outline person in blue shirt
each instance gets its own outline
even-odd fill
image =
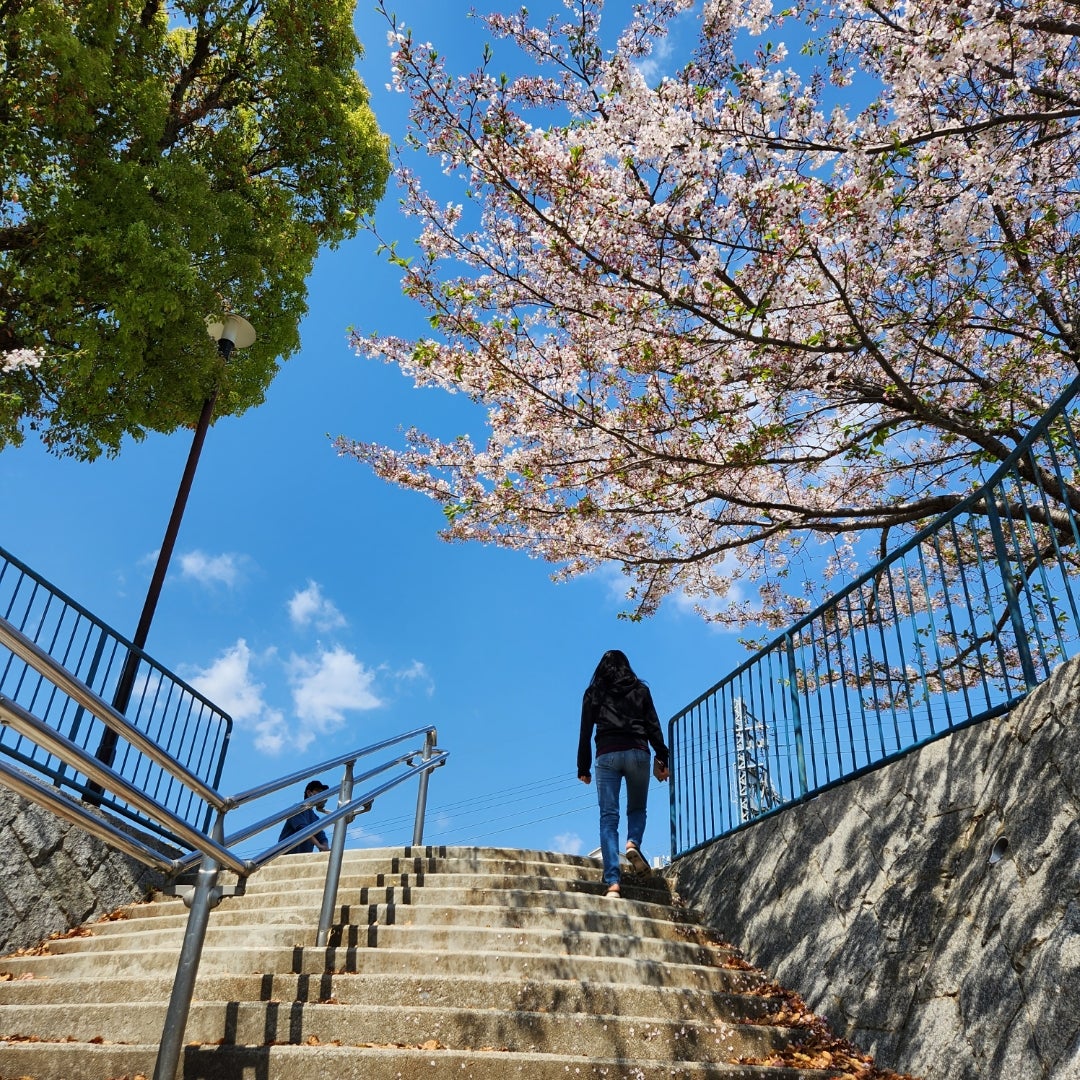
[[[325,802],[320,802],[314,807],[307,807],[286,819],[282,827],[278,840],[283,840],[319,820],[315,809],[325,812]],[[308,853],[317,849],[324,852],[329,850],[329,844],[325,831],[320,831],[311,838],[300,842],[290,850],[294,853]],[[311,780],[304,790],[304,799],[329,790],[328,786],[316,780]]]

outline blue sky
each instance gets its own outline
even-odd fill
[[[618,620],[624,586],[616,570],[558,585],[549,580],[553,567],[518,553],[439,540],[442,511],[421,496],[388,486],[354,461],[336,457],[329,438],[339,434],[394,443],[402,426],[476,426],[477,416],[468,403],[433,390],[416,390],[395,368],[356,358],[347,347],[347,328],[418,335],[429,329],[421,312],[400,296],[398,270],[375,254],[372,237],[365,235],[322,257],[312,278],[301,352],[284,364],[262,407],[216,424],[209,432],[147,648],[159,661],[198,686],[234,717],[235,731],[222,787],[237,791],[413,727],[434,723],[451,760],[431,780],[425,841],[588,852],[598,846],[595,790],[575,780],[575,758],[581,694],[602,651],[621,647],[651,687],[663,721],[746,658],[733,635],[713,629],[675,601],[642,625]],[[0,455],[1,545],[127,636],[132,635],[190,443],[184,432],[125,445],[118,459],[85,464],[51,458],[35,442]],[[362,2],[355,21],[367,54],[361,68],[381,127],[397,142],[402,138],[407,101],[390,93],[385,22]],[[468,64],[479,60],[479,29],[461,14],[448,18],[443,0],[401,0],[394,9],[417,33]],[[388,797],[354,825],[351,846],[410,842],[413,790],[400,798]],[[668,851],[667,786],[653,785],[646,845],[651,855]],[[392,187],[377,214],[384,236],[407,236]],[[606,17],[618,22],[629,5],[612,4]]]

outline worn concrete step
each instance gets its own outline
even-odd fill
[[[413,877],[439,873],[492,875],[496,874],[520,877],[542,877],[555,881],[580,880],[598,880],[602,875],[602,865],[599,860],[582,857],[555,861],[544,858],[539,854],[487,851],[474,854],[463,848],[458,854],[444,857],[403,856],[399,848],[396,856],[387,852],[370,853],[348,849],[343,855],[342,872],[349,875],[373,877],[379,875],[391,877],[407,874]],[[249,888],[271,891],[293,882],[324,877],[328,856],[324,853],[316,852],[282,857],[248,877]],[[235,877],[223,871],[223,880],[234,881]],[[656,885],[664,888],[664,880],[657,875]]]
[[[189,1080],[328,1080],[413,1080],[422,1076],[426,1080],[659,1080],[815,1080],[830,1080],[836,1073],[780,1067],[734,1065],[704,1062],[672,1062],[642,1061],[619,1056],[614,1045],[608,1056],[588,1060],[565,1054],[551,1055],[505,1052],[495,1048],[470,1051],[390,1047],[280,1046],[186,1047],[177,1076]],[[32,1077],[36,1080],[94,1080],[153,1073],[157,1045],[85,1046],[78,1044],[0,1044],[0,1077]]]
[[[342,876],[381,885],[394,880],[420,882],[434,877],[535,879],[549,883],[549,888],[567,888],[573,883],[592,883],[598,890],[602,885],[603,870],[598,861],[579,866],[561,863],[550,866],[543,863],[509,859],[487,859],[356,861],[346,859],[341,866]],[[274,863],[261,869],[247,879],[247,890],[258,893],[272,892],[288,885],[295,886],[302,882],[314,883],[325,878],[328,855],[321,853],[293,857],[303,861],[281,865]],[[671,896],[671,885],[658,874],[635,874],[627,863],[623,875],[637,887],[652,894]],[[235,880],[222,875],[224,881]]]
[[[422,887],[395,885],[358,885],[346,881],[338,891],[338,921],[359,921],[353,910],[380,904],[414,907],[428,906],[439,907],[497,906],[520,909],[554,911],[577,910],[593,911],[602,897],[602,888],[544,889],[515,888],[492,890],[484,885],[448,886],[436,878],[429,878]],[[291,908],[311,908],[317,913],[321,907],[323,888],[320,881],[308,889],[225,897],[211,917],[214,921],[227,912],[259,912]],[[688,924],[701,922],[698,913],[627,886],[620,901],[605,901],[604,907],[623,910],[639,916]],[[188,910],[181,899],[163,899],[156,901],[125,906],[114,913],[114,923],[121,926],[144,919],[176,915],[186,919]],[[109,921],[91,924],[92,929],[108,932]]]
[[[603,899],[606,889],[599,879],[586,881],[505,875],[447,874],[354,876],[343,874],[338,887],[337,901],[339,905],[380,903],[497,904],[544,907],[590,906],[590,900]],[[280,884],[278,889],[259,891],[249,881],[245,895],[225,896],[223,904],[243,910],[278,907],[321,906],[324,887],[324,876],[312,877]],[[675,902],[669,892],[644,880],[628,878],[623,881],[621,903],[649,906],[657,918],[675,911],[683,921],[695,921],[697,917]],[[183,914],[187,909],[181,899],[164,896],[152,903],[127,905],[116,913],[128,921],[164,914]]]
[[[531,907],[505,905],[378,904],[346,905],[338,912],[337,926],[378,926],[525,928],[557,927],[628,936],[647,937],[705,944],[714,941],[714,934],[697,923],[678,922],[639,915],[640,906],[610,903],[599,909],[594,905],[583,907],[565,906]],[[317,926],[320,908],[315,905],[287,908],[239,908],[226,901],[212,914],[212,925],[217,928],[243,926],[285,926],[306,928]],[[182,934],[187,924],[187,909],[173,913],[130,919],[120,919],[91,925],[85,928],[93,938],[108,942],[151,931]]]
[[[673,964],[719,965],[733,953],[724,947],[660,936],[639,937],[629,932],[604,928],[594,931],[567,925],[563,927],[497,927],[462,925],[408,925],[378,924],[332,926],[327,944],[331,948],[389,949],[446,952],[502,952],[583,956],[631,956]],[[315,947],[317,927],[310,923],[291,925],[241,923],[227,926],[212,922],[205,937],[206,948]],[[182,925],[165,929],[152,929],[99,936],[80,936],[49,941],[46,955],[103,954],[117,950],[134,954],[143,950],[179,949],[184,934]]]
[[[624,905],[611,905],[599,911],[517,909],[502,907],[448,907],[396,905],[371,905],[363,907],[348,906],[343,913],[352,921],[334,924],[331,934],[332,943],[362,944],[366,931],[369,944],[392,944],[391,928],[419,934],[458,930],[466,934],[548,931],[559,935],[589,933],[705,947],[721,947],[709,929],[696,925],[638,917]],[[242,912],[224,909],[213,914],[209,940],[220,945],[233,940],[250,943],[262,933],[265,943],[313,944],[319,910],[312,908],[290,908]],[[46,944],[49,954],[145,946],[176,945],[182,938],[186,925],[186,914],[113,923],[84,927],[79,937],[54,939]]]
[[[391,862],[403,868],[457,864],[468,869],[498,861],[520,870],[525,867],[541,867],[545,873],[558,874],[561,868],[579,871],[593,871],[602,864],[595,857],[519,849],[480,847],[430,847],[366,848],[347,848],[343,854],[343,865]],[[298,867],[319,865],[327,860],[326,853],[287,854],[257,872],[257,876],[274,877],[289,877]]]
[[[339,884],[339,894],[367,888],[393,886],[415,890],[430,886],[442,888],[477,889],[490,891],[523,890],[540,893],[557,892],[587,893],[599,897],[607,891],[599,875],[584,877],[553,877],[545,875],[516,874],[509,870],[413,873],[408,872],[367,875],[354,875],[344,869]],[[248,897],[261,899],[267,895],[286,896],[291,893],[317,891],[321,894],[325,877],[325,868],[323,874],[309,874],[283,880],[270,887],[265,882],[259,883],[257,875],[248,880],[246,887]],[[622,883],[625,898],[666,905],[673,903],[670,890],[662,879],[653,877],[626,877]]]
[[[402,1008],[433,1006],[574,1013],[621,1013],[678,1020],[758,1020],[776,1010],[783,1000],[764,993],[738,993],[671,986],[662,986],[482,975],[378,974],[364,972],[347,974],[199,974],[194,999],[205,1002],[319,1002],[333,999],[344,1005],[382,1005],[393,1001]],[[45,978],[0,982],[0,1007],[12,1005],[164,1002],[172,989],[172,974],[147,977],[49,979]]]
[[[270,973],[315,974],[347,972],[449,975],[516,975],[529,978],[576,979],[591,982],[633,983],[740,992],[752,989],[764,981],[760,973],[710,964],[674,963],[633,956],[554,955],[507,950],[448,952],[432,950],[357,947],[319,948],[206,947],[200,965],[201,973]],[[13,978],[118,978],[174,972],[178,958],[179,948],[105,952],[82,952],[6,957],[0,960],[0,974]]]
[[[335,1043],[354,1046],[372,1043],[418,1045],[433,1039],[450,1049],[471,1049],[487,1046],[518,1052],[566,1054],[582,1058],[603,1057],[617,1046],[621,1057],[643,1060],[727,1062],[745,1056],[763,1056],[799,1041],[800,1032],[768,1025],[740,1024],[725,1020],[674,1020],[645,1016],[428,1006],[346,1005],[333,1001],[325,1003],[273,1002],[193,1003],[184,1036],[186,1043],[234,1045]],[[128,1003],[121,1005],[84,1004],[77,1010],[65,1005],[8,1006],[0,1010],[0,1040],[32,1035],[45,1041],[94,1041],[144,1043],[160,1038],[166,1011],[165,1003]]]

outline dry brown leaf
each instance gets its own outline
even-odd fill
[[[101,915],[96,922],[100,923],[129,919],[130,917],[126,910],[118,908],[111,912]],[[134,1079],[139,1080],[139,1076]]]
[[[725,958],[719,966],[725,968],[746,971],[753,971],[758,970],[738,955],[732,955]]]
[[[55,932],[49,936],[48,940],[62,940],[93,936],[93,932],[89,927],[83,926],[79,926],[64,932]]]

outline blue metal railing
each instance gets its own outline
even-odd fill
[[[0,616],[106,702],[112,700],[128,655],[136,659],[134,691],[124,714],[129,723],[210,788],[219,786],[233,722],[224,712],[6,551],[0,548]],[[101,721],[14,652],[0,646],[0,694],[38,717],[81,749],[95,754],[107,730]],[[134,808],[92,785],[88,779],[7,726],[0,728],[0,753],[61,788],[159,834],[161,827]],[[109,763],[114,771],[188,824],[204,832],[211,825],[210,809],[190,788],[125,742],[117,745]]]
[[[670,792],[672,856],[680,855],[763,815],[874,767],[952,730],[1008,711],[1064,660],[1080,652],[1080,597],[1072,579],[1080,567],[1080,443],[1077,414],[1078,378],[985,483],[953,509],[930,523],[856,580],[799,621],[670,720],[668,737],[674,765]]]

